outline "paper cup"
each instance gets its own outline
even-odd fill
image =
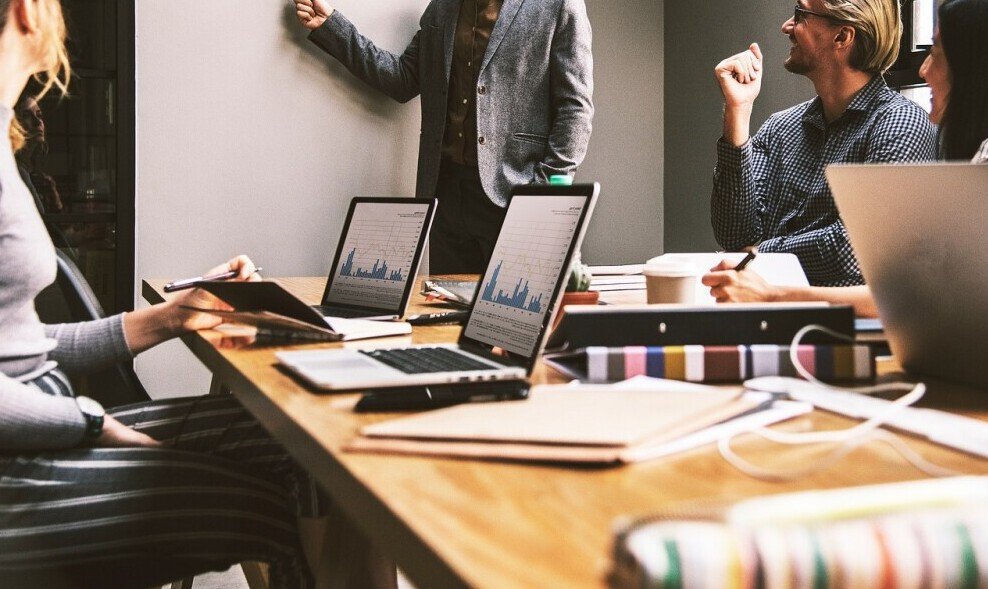
[[[695,294],[698,272],[694,265],[685,261],[670,259],[652,261],[644,266],[643,273],[645,277],[647,293],[647,303],[652,304],[695,304]]]

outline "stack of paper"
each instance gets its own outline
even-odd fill
[[[642,273],[644,268],[642,264],[590,266],[592,276],[590,290],[598,291],[645,290],[645,278]]]
[[[623,265],[604,265],[590,266],[591,273],[595,276],[616,276],[642,274],[644,266],[644,264],[625,264]]]
[[[460,307],[471,307],[478,282],[474,281],[442,280],[425,280],[422,293],[429,300],[441,300]]]

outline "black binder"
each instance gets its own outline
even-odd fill
[[[850,306],[753,304],[749,305],[686,306],[662,305],[611,306],[567,306],[559,324],[553,332],[545,349],[550,352],[580,349],[589,346],[645,346],[791,344],[794,335],[805,326],[812,324],[819,325],[854,338],[854,309]],[[802,343],[810,344],[837,343],[837,339],[818,332],[807,334]]]

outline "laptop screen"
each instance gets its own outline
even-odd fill
[[[435,201],[430,199],[415,199],[393,198],[386,199],[356,198],[352,203],[323,298],[324,305],[385,310],[401,314],[410,291],[418,266],[431,222]]]
[[[527,364],[536,356],[552,310],[568,276],[570,261],[582,238],[596,191],[596,186],[550,187],[522,187],[523,192],[543,191],[550,194],[515,194],[511,201],[488,267],[480,282],[472,312],[463,333],[464,338],[520,356]]]

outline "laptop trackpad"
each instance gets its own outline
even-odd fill
[[[378,370],[382,369],[382,364],[362,354],[354,352],[355,353],[326,354],[319,358],[309,359],[303,363],[306,369],[335,372],[357,370],[357,371]]]
[[[400,372],[359,352],[347,350],[319,354],[298,362],[297,366],[316,380],[336,383],[353,382],[359,382],[378,379],[383,375],[400,374]]]

